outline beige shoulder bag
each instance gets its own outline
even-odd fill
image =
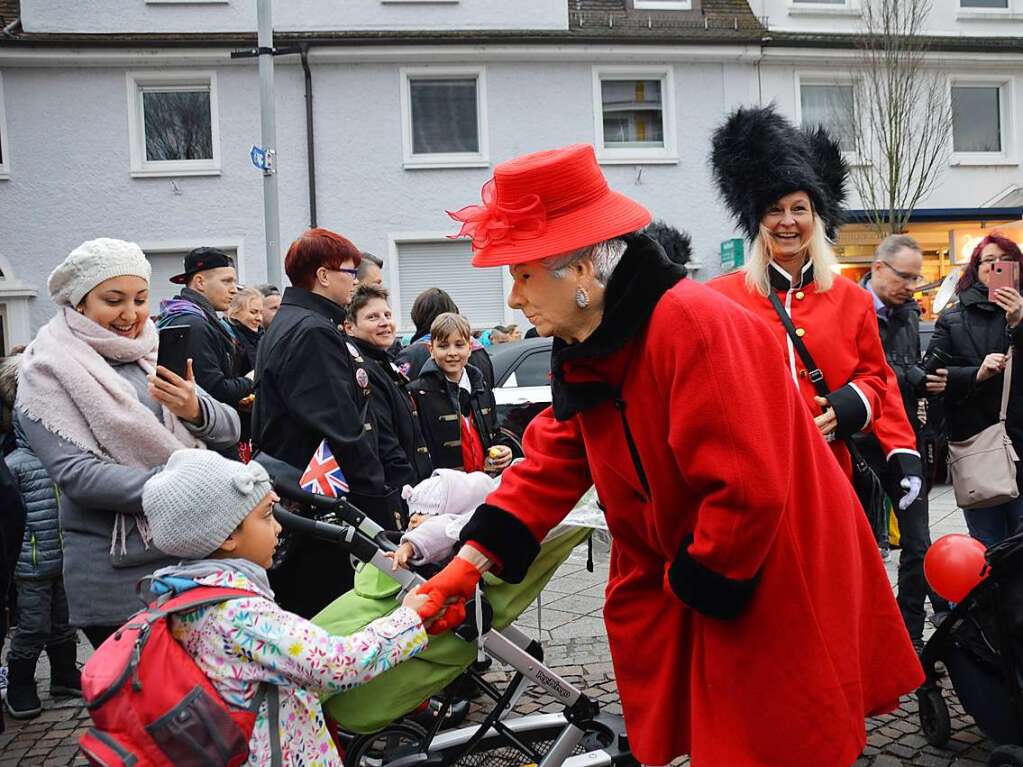
[[[1018,456],[1007,434],[1005,423],[1012,377],[1013,350],[1010,346],[1005,367],[999,421],[966,440],[948,442],[949,456],[948,464],[957,504],[964,509],[980,509],[996,506],[1017,498],[1019,494],[1016,467]]]

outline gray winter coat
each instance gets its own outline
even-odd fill
[[[47,579],[59,577],[62,572],[62,547],[56,487],[47,473],[45,468],[29,446],[19,421],[14,419],[14,429],[17,448],[5,458],[7,465],[15,479],[27,513],[23,543],[15,571],[15,577],[23,579]]]
[[[33,450],[61,492],[60,515],[64,546],[64,578],[70,613],[70,624],[78,626],[101,626],[120,625],[142,606],[134,589],[139,579],[177,561],[150,545],[146,548],[134,524],[130,524],[124,541],[126,550],[122,553],[120,539],[112,550],[113,526],[118,513],[134,518],[142,514],[141,498],[144,483],[163,468],[144,469],[110,463],[59,437],[18,409],[17,417]],[[240,429],[237,411],[198,390],[204,419],[201,426],[187,428],[211,449],[224,449],[238,441]],[[161,406],[149,397],[145,372],[135,363],[111,366],[133,385],[140,400],[156,414]]]

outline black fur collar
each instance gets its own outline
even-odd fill
[[[657,303],[664,294],[685,276],[685,269],[671,262],[657,243],[645,235],[626,235],[627,248],[606,289],[604,314],[600,324],[591,336],[581,343],[569,344],[556,337],[552,347],[552,397],[555,416],[558,420],[566,420],[576,414],[617,396],[611,386],[603,382],[568,382],[564,380],[563,365],[576,361],[604,358],[619,350],[646,326]]]

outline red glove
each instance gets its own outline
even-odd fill
[[[464,602],[474,595],[476,586],[482,576],[481,572],[472,564],[463,558],[456,556],[446,567],[419,587],[418,593],[427,597],[427,600],[418,611],[421,617],[428,619],[438,614],[446,607],[448,612],[430,627],[429,633],[436,634],[441,633],[463,621],[465,615]],[[457,600],[448,605],[450,599]]]

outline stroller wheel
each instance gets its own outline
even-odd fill
[[[1009,745],[997,748],[993,751],[987,762],[988,767],[1023,767],[1023,747],[1017,746]]]
[[[422,726],[407,721],[393,724],[374,734],[356,737],[346,750],[344,760],[345,767],[382,767],[402,757],[422,753],[428,733]]]
[[[936,686],[925,686],[918,689],[917,696],[920,722],[925,739],[933,746],[942,747],[947,743],[951,735],[951,723],[949,713],[940,688]]]

